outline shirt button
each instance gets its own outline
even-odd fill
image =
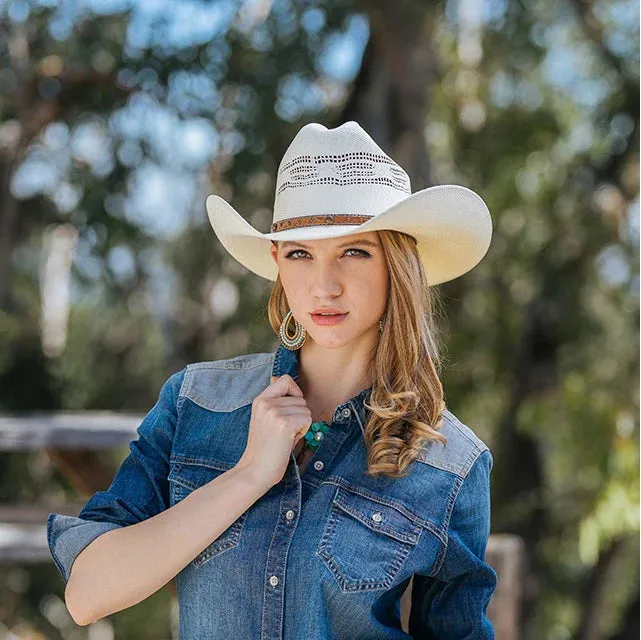
[[[287,520],[290,520],[294,518],[295,512],[291,509],[287,511],[285,515],[286,515]]]
[[[276,575],[272,575],[269,580],[270,584],[275,587],[276,586],[278,585],[279,581],[278,577]]]
[[[318,471],[322,470],[324,467],[324,463],[320,460],[318,460],[314,462],[314,469]]]
[[[381,522],[382,520],[382,516],[380,512],[377,512],[372,515],[372,519],[377,522]]]
[[[349,417],[351,414],[351,409],[349,408],[344,408],[341,413],[343,417]]]

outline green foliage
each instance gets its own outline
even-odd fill
[[[144,412],[150,408],[165,377],[188,363],[272,349],[276,339],[266,319],[269,284],[235,262],[216,239],[205,216],[204,197],[213,192],[227,198],[256,229],[268,230],[277,168],[284,149],[302,124],[313,119],[334,127],[350,95],[379,120],[380,131],[396,131],[400,108],[396,86],[377,103],[362,86],[400,75],[393,65],[368,71],[365,57],[358,77],[331,76],[327,53],[363,22],[372,30],[370,45],[385,50],[380,9],[343,0],[325,2],[273,2],[267,15],[253,14],[246,3],[232,3],[216,29],[200,31],[199,3],[189,4],[194,14],[177,28],[168,12],[145,14],[137,5],[122,13],[69,12],[37,2],[0,4],[0,198],[0,385],[1,410],[109,409]],[[610,3],[486,3],[480,31],[450,4],[407,2],[402,9],[425,19],[425,52],[434,59],[434,75],[424,81],[425,142],[432,172],[414,190],[432,183],[460,183],[478,191],[490,207],[495,231],[487,256],[467,275],[441,287],[447,306],[445,386],[448,404],[493,450],[493,530],[522,534],[528,546],[528,606],[523,619],[523,638],[567,638],[579,631],[587,611],[601,607],[600,638],[618,631],[638,578],[639,484],[638,9],[629,0]],[[32,626],[51,639],[89,637],[64,616],[62,584],[53,565],[0,568],[0,584],[27,586],[0,593],[1,623],[10,628]],[[42,345],[44,233],[69,223],[77,230],[64,347],[48,354]],[[71,488],[42,455],[5,454],[0,462],[0,492],[4,499],[73,499]],[[104,621],[119,638],[170,638],[168,594],[162,592]],[[21,166],[42,177],[41,190],[17,189]],[[608,587],[603,601],[590,600],[588,586],[599,580]],[[193,152],[194,131],[206,151]]]

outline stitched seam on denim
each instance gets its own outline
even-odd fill
[[[466,478],[470,471],[472,467],[477,460],[485,451],[490,451],[486,448],[481,449],[477,448],[475,451],[471,452],[465,464],[464,468],[464,472],[465,472],[463,477]]]
[[[301,484],[306,485],[314,489],[318,488],[323,484],[323,480],[317,477],[314,477],[311,473],[312,469],[306,469],[301,479]]]
[[[226,531],[213,541],[202,551],[194,558],[190,561],[190,565],[195,568],[199,568],[215,557],[230,549],[237,547],[241,539],[243,525],[247,515],[246,511],[235,521],[230,526]],[[181,497],[186,498],[188,494]]]
[[[204,484],[197,485],[191,482],[183,473],[184,465],[202,467],[214,471],[224,473],[230,469],[233,465],[228,466],[224,463],[222,463],[218,466],[207,464],[178,461],[174,458],[170,464],[170,471],[167,478],[169,482],[186,488],[193,491]],[[222,468],[224,464],[226,468]]]
[[[205,406],[204,401],[200,400],[200,398],[197,398],[187,395],[184,398],[200,408],[213,413],[217,413],[226,414],[231,413],[240,409],[247,406],[251,405],[253,401],[247,402],[239,406],[228,409],[223,410],[219,408],[215,409],[208,406]]]
[[[188,465],[203,466],[210,469],[226,471],[232,468],[235,464],[209,458],[186,456],[182,454],[174,454],[172,453],[170,457],[170,463],[175,463],[179,465],[187,464]]]
[[[249,371],[269,364],[269,359],[246,366],[238,367],[212,366],[216,363],[224,361],[216,361],[200,363],[192,363],[186,366],[185,376],[180,391],[180,395],[189,397],[189,390],[193,387],[194,377],[196,372],[202,370],[238,371]]]
[[[189,365],[187,365],[184,369],[185,374],[181,383],[180,384],[180,389],[178,389],[178,398],[180,401],[180,399],[183,394],[183,390],[187,385],[187,372],[189,369]]]
[[[445,559],[450,537],[450,519],[457,499],[460,493],[465,478],[461,478],[448,497],[448,506],[444,520],[447,531],[447,537],[446,548],[439,565],[434,575],[439,574]],[[476,460],[476,456],[472,455],[476,452],[472,452],[469,456],[465,464],[468,471],[470,467],[470,460]]]
[[[176,406],[177,422],[180,418],[180,412],[186,398],[185,396],[180,396],[180,394],[176,402]]]
[[[294,527],[287,527],[286,534],[288,537],[287,543],[283,543],[285,551],[281,564],[281,568],[283,576],[283,583],[286,575],[288,556],[294,534]],[[279,622],[280,620],[279,628],[281,634],[284,621],[285,598],[284,589],[284,584],[279,598],[280,606]],[[301,483],[297,483],[297,508],[299,515],[301,511],[301,493],[299,489]],[[283,513],[285,509],[281,509],[281,513]],[[276,526],[280,526],[279,522]]]
[[[365,439],[365,429],[361,420],[361,418],[357,409],[358,408],[354,406],[354,403],[350,401],[349,404],[351,408],[354,415],[355,415],[362,433],[362,434]]]
[[[466,425],[458,418],[448,409],[446,409],[442,412],[449,418],[449,423],[456,427],[459,432],[460,433],[477,448],[482,449],[487,446],[473,431],[472,435],[465,430],[460,427],[463,425],[470,429],[470,427]]]
[[[411,514],[411,518],[423,528],[429,531],[437,537],[441,542],[446,543],[446,531],[441,527],[429,520],[427,520],[416,514],[407,507],[395,501],[392,501],[395,505]],[[348,485],[341,476],[328,476],[319,484],[333,484],[339,487],[352,486],[354,485]]]
[[[418,539],[422,525],[417,523],[414,518],[407,515],[393,506],[379,501],[372,501],[368,498],[364,498],[370,502],[374,502],[385,511],[387,509],[394,509],[393,513],[399,513],[414,526],[414,530],[412,531],[413,537],[408,534],[399,531],[391,525],[386,525],[379,523],[377,528],[363,522],[363,524],[374,531],[386,534],[402,542],[415,544]],[[352,509],[349,503],[349,497],[350,493],[339,487],[339,491],[333,501],[338,507],[353,517],[362,522],[362,520],[355,514],[360,512],[359,508]],[[344,504],[341,504],[341,496],[343,496]],[[375,508],[373,504],[371,508]]]
[[[338,482],[332,484],[337,484],[343,489],[382,505],[396,509],[409,519],[420,526],[423,526],[425,522],[423,518],[417,514],[400,502],[389,498],[383,498],[371,492],[362,489],[346,481],[340,476],[329,476],[324,481],[330,481],[335,478]]]
[[[211,558],[215,557],[228,550],[237,546],[240,542],[245,520],[248,515],[249,509],[247,509],[218,537],[214,540],[194,558],[188,563],[196,569],[207,563]],[[184,499],[194,491],[204,485],[196,486],[189,483],[183,484],[178,476],[174,476],[170,481],[174,483],[171,490],[174,501],[174,505]],[[180,469],[181,465],[176,462],[176,466]]]
[[[171,486],[171,490],[174,496],[180,495],[180,492],[178,488],[186,489],[189,492],[195,491],[198,487],[187,480],[186,480],[179,475],[179,471],[174,472],[174,469],[172,469],[168,477],[168,481]],[[180,469],[180,466],[177,467]]]
[[[421,463],[443,471],[449,472],[459,477],[465,477],[461,475],[459,467],[455,467],[446,463],[441,463],[440,461],[436,461],[425,459],[419,457],[415,460]]]
[[[269,609],[269,605],[267,601],[267,590],[274,587],[268,586],[268,573],[271,569],[270,560],[272,556],[272,549],[274,546],[278,528],[278,525],[272,534],[266,557],[264,579],[263,583],[264,587],[263,592],[263,602],[261,614],[261,638],[265,636],[266,626],[266,610]],[[283,513],[281,508],[283,501],[287,499],[287,492],[285,491],[281,497],[279,503],[279,508],[278,513]]]
[[[441,544],[439,546],[439,550],[437,553],[436,558],[433,565],[432,570],[429,574],[429,577],[435,577],[440,570],[442,564],[445,557],[446,552],[447,548],[447,541],[441,540]]]
[[[396,577],[411,551],[415,548],[416,544],[399,541],[393,547],[392,563],[389,570],[385,569],[385,578],[381,580],[373,579],[348,578],[334,558],[331,544],[337,524],[343,516],[334,506],[336,497],[340,491],[340,486],[334,496],[330,511],[317,552],[336,579],[342,591],[349,592],[365,591],[388,588]]]
[[[452,499],[453,490],[448,497],[448,505],[446,509],[445,524],[446,522],[447,528],[446,537],[442,553],[438,556],[434,566],[433,575],[435,576],[440,572],[446,556],[449,545],[449,521],[454,502]],[[459,476],[459,485],[458,490],[455,485],[455,490],[457,494],[463,481]]]
[[[447,463],[440,460],[429,460],[427,451],[424,451],[416,460],[424,464],[440,469],[454,473],[460,477],[465,478],[469,470],[469,466],[464,463],[462,467],[459,466],[455,467]],[[451,412],[447,412],[453,417],[447,421],[451,425],[456,428],[458,432],[469,442],[473,445],[473,453],[481,453],[488,448],[482,440],[475,436],[476,440],[472,438],[458,425],[462,424]]]
[[[385,506],[396,508],[409,518],[413,520],[419,520],[421,518],[412,513],[405,507],[401,503],[391,499],[381,497],[371,492],[362,489],[354,485],[343,480],[341,484],[341,489],[358,495],[364,498]]]
[[[49,514],[47,520],[47,536],[48,544],[53,559],[56,565],[63,576],[66,583],[68,580],[68,576],[62,564],[59,560],[57,555],[55,551],[55,544],[53,544],[53,537],[52,533],[55,517],[56,514]]]
[[[199,555],[191,561],[194,567],[199,568],[215,557],[230,549],[237,547],[241,540],[241,536],[245,520],[248,513],[246,510],[239,518],[230,525],[224,536],[222,534],[205,548]]]
[[[461,477],[460,476],[460,481],[456,483],[450,494],[448,502],[448,508],[445,516],[444,523],[449,537],[450,520],[452,512],[461,489],[464,483],[465,477]],[[473,451],[469,454],[468,458],[464,464],[464,468],[469,469],[470,465],[470,460],[476,460],[475,451]]]
[[[244,354],[224,359],[209,361],[190,363],[185,367],[189,373],[194,371],[215,369],[216,370],[242,370],[251,369],[262,366],[269,363],[272,355],[268,353]],[[258,360],[258,362],[254,362],[253,358],[261,355],[265,357]]]
[[[413,538],[398,531],[392,526],[381,526],[375,528],[362,520],[357,514],[359,512],[353,512],[349,507],[338,502],[334,502],[337,508],[358,521],[371,530],[376,533],[381,533],[390,537],[399,542],[414,545],[416,544],[420,535],[421,527],[418,528],[418,533],[415,533]]]

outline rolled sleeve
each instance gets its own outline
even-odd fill
[[[487,609],[498,582],[498,577],[494,569],[485,563],[485,554],[490,531],[490,473],[493,466],[493,459],[489,449],[484,449],[477,457],[462,483],[454,505],[448,529],[447,547],[441,564],[435,576],[415,575],[412,590],[412,602],[409,621],[409,632],[411,637],[424,640],[493,640],[495,636],[494,628],[487,616]]]
[[[72,565],[79,553],[95,539],[107,531],[137,523],[158,514],[169,507],[169,492],[168,479],[170,454],[176,428],[178,397],[185,371],[184,369],[172,375],[163,385],[156,403],[143,420],[137,430],[138,437],[129,444],[130,452],[121,465],[108,489],[94,493],[77,517],[53,513],[49,513],[46,524],[47,541],[52,558],[66,584],[70,576]]]

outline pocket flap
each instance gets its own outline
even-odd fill
[[[339,486],[333,501],[341,509],[351,516],[355,518],[374,531],[382,533],[402,542],[416,544],[423,527],[396,507],[348,490]]]
[[[178,456],[172,456],[168,480],[184,487],[192,491],[206,484],[222,473],[228,471],[234,465],[205,458],[193,459],[189,459]]]

